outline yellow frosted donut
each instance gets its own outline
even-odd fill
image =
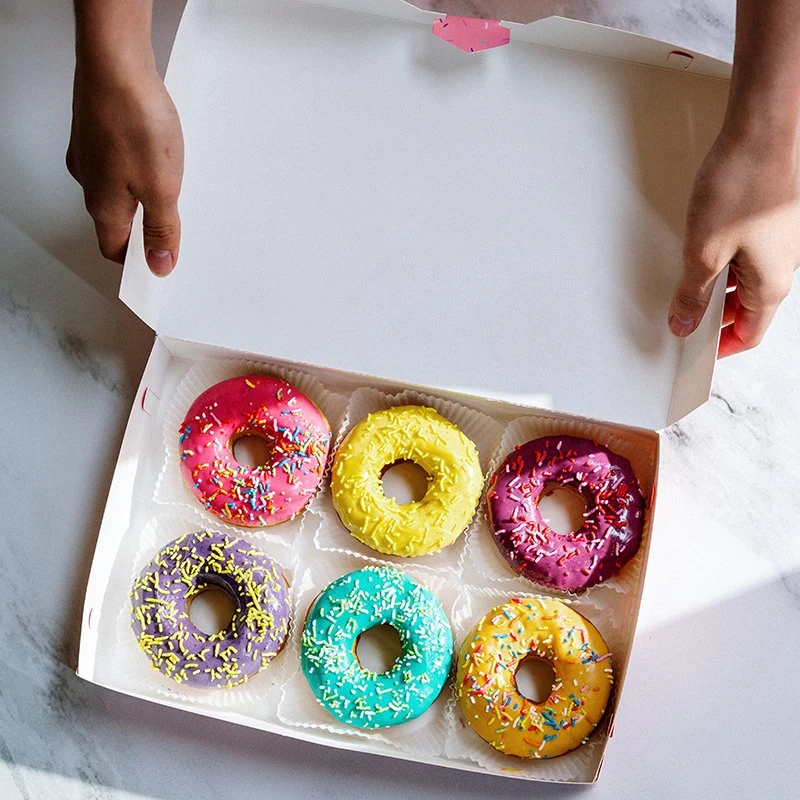
[[[476,446],[462,431],[431,408],[420,406],[400,406],[370,414],[350,431],[338,449],[333,464],[331,486],[333,502],[341,521],[358,540],[381,553],[400,556],[415,556],[432,553],[452,543],[470,523],[481,494],[483,479]],[[423,498],[416,502],[401,505],[384,493],[381,479],[387,467],[401,461],[413,461],[429,474],[428,488]]]
[[[495,608],[480,620],[461,645],[458,662],[456,690],[461,710],[467,722],[480,737],[501,752],[524,758],[551,758],[569,752],[584,743],[602,719],[609,700],[613,681],[611,654],[601,635],[591,623],[564,603],[546,597],[523,597],[513,599]],[[555,673],[555,682],[548,697],[542,703],[536,703],[519,694],[515,678],[520,663],[529,655],[534,655],[551,663]]]

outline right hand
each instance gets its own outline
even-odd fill
[[[139,203],[143,205],[144,248],[148,265],[155,275],[167,276],[177,263],[180,240],[180,221],[177,205],[183,174],[183,137],[177,111],[159,75],[153,68],[123,80],[78,69],[75,76],[72,126],[66,161],[69,172],[83,188],[86,207],[94,221],[100,250],[110,260],[123,264],[131,229],[131,224]]]
[[[671,303],[669,324],[674,334],[685,337],[695,329],[704,315],[717,277],[726,265],[730,264],[729,286],[732,290],[726,296],[719,350],[719,357],[735,354],[756,346],[764,336],[780,303],[791,291],[793,271],[800,262],[800,191],[797,156],[793,142],[782,149],[767,131],[765,141],[754,142],[724,130],[706,158],[696,178],[688,209],[684,248],[684,271]]]

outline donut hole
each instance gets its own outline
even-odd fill
[[[248,467],[261,467],[270,461],[272,453],[272,447],[265,437],[255,434],[244,434],[231,441],[230,448],[234,458],[238,464]]]
[[[188,603],[188,614],[191,621],[199,630],[208,635],[212,635],[227,629],[231,624],[234,615],[237,609],[237,604],[231,593],[224,588],[214,585],[207,585],[199,588],[196,594],[191,597]]]
[[[547,660],[532,654],[524,658],[519,664],[515,674],[515,682],[519,694],[535,703],[544,703],[552,692],[556,681],[556,675],[552,664]]]
[[[361,667],[366,670],[377,673],[389,672],[402,655],[402,644],[398,631],[388,623],[372,627],[360,634],[356,641],[355,648],[355,655]]]
[[[398,504],[403,505],[419,502],[425,497],[432,479],[425,469],[415,462],[410,460],[398,460],[384,467],[381,476],[383,491],[387,498],[394,499]]]
[[[587,510],[586,501],[580,493],[571,488],[553,484],[544,487],[538,502],[539,513],[546,524],[557,534],[565,535],[580,530],[584,524],[584,515]]]

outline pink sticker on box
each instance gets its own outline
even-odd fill
[[[488,20],[448,15],[436,20],[433,25],[433,35],[466,52],[475,52],[493,48],[508,44],[510,40],[511,29],[505,27],[497,20]]]

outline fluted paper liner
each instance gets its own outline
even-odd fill
[[[154,494],[155,502],[171,505],[190,506],[201,513],[211,526],[221,519],[207,511],[187,487],[180,470],[179,431],[187,412],[197,397],[214,385],[230,378],[252,374],[271,375],[286,381],[309,398],[322,412],[331,428],[331,445],[335,440],[347,403],[347,397],[328,390],[317,378],[306,372],[256,360],[208,358],[195,363],[188,370],[167,402],[163,418],[163,437],[164,457]],[[271,526],[259,527],[235,526],[237,530],[249,531],[254,541],[273,539],[288,541],[299,533],[303,511],[291,520]],[[331,461],[329,456],[323,476],[329,471]]]
[[[635,592],[639,582],[644,557],[645,541],[650,529],[652,491],[657,468],[653,445],[628,434],[622,435],[615,427],[578,418],[559,416],[549,411],[517,418],[509,423],[503,434],[491,467],[490,476],[500,467],[507,456],[517,447],[540,437],[566,435],[594,440],[630,461],[639,482],[646,501],[642,542],[638,552],[619,572],[597,585],[579,593],[560,591],[545,587],[518,574],[508,562],[495,543],[490,527],[485,501],[481,502],[481,507],[466,535],[463,576],[465,580],[479,584],[487,581],[527,585],[530,591],[546,591],[554,596],[569,597],[585,596],[602,586],[624,593]]]
[[[266,720],[276,720],[278,703],[285,676],[290,670],[288,651],[290,636],[296,620],[291,617],[289,634],[283,648],[266,667],[247,680],[244,684],[228,689],[211,688],[205,689],[177,683],[152,666],[146,654],[140,648],[133,632],[130,593],[134,582],[142,570],[162,548],[182,535],[196,532],[206,528],[250,541],[245,531],[221,524],[208,526],[195,515],[162,514],[151,519],[141,531],[131,530],[127,534],[137,540],[136,554],[129,563],[127,591],[115,593],[114,599],[108,597],[109,608],[102,613],[115,613],[116,644],[113,656],[115,668],[128,686],[155,699],[162,697],[211,708],[232,710]],[[293,551],[287,545],[272,542],[267,545],[253,544],[279,563],[281,570],[289,585],[289,607],[294,609],[293,582],[295,572]]]
[[[615,701],[615,694],[613,690],[603,721],[595,730],[587,743],[568,753],[552,759],[524,759],[500,753],[476,734],[464,719],[453,690],[446,706],[450,726],[446,747],[447,757],[469,760],[496,774],[523,773],[527,777],[542,781],[563,782],[589,782],[593,780],[599,766],[608,735],[608,718]],[[556,599],[569,605],[593,624],[603,637],[612,653],[615,675],[615,685],[620,664],[627,660],[631,632],[621,628],[615,616],[604,610],[602,597],[564,598],[554,593],[539,590],[527,591],[510,591],[505,587],[492,589],[464,586],[454,606],[453,625],[456,635],[456,659],[462,643],[480,619],[496,607],[507,602],[513,597],[544,597]],[[610,597],[616,593],[606,592]]]
[[[375,559],[360,559],[349,554],[332,552],[314,560],[298,579],[294,615],[296,622],[290,644],[295,670],[287,679],[278,710],[279,719],[289,726],[321,729],[345,737],[354,737],[388,744],[410,754],[444,754],[445,741],[450,725],[446,707],[451,692],[452,672],[438,698],[425,713],[416,719],[396,726],[369,731],[346,725],[338,721],[321,706],[312,692],[300,667],[302,629],[309,610],[317,596],[334,580],[341,576],[368,566],[394,567],[393,564]],[[433,576],[427,572],[408,567],[401,570],[429,588],[440,601],[448,619],[452,619],[452,609],[458,595],[458,587],[446,578]]]

